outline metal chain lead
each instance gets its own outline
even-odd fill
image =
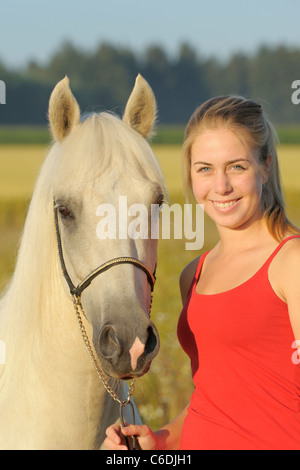
[[[125,406],[129,403],[134,392],[135,386],[135,381],[133,380],[129,383],[128,388],[128,393],[127,400],[122,401],[115,391],[111,388],[109,384],[109,380],[99,366],[91,345],[84,325],[82,319],[80,311],[85,315],[81,302],[80,298],[73,294],[73,302],[74,306],[82,337],[87,350],[93,362],[98,375],[103,385],[106,390],[114,400],[118,402],[121,406]]]

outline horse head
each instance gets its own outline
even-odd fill
[[[77,295],[83,305],[85,316],[92,328],[93,346],[103,370],[109,377],[125,379],[138,377],[147,372],[159,349],[159,334],[149,315],[151,303],[151,276],[156,266],[157,240],[151,237],[151,205],[160,206],[164,196],[164,183],[159,166],[147,140],[154,126],[156,114],[155,98],[149,84],[139,75],[125,109],[122,119],[111,113],[104,112],[80,118],[79,106],[70,89],[67,77],[56,85],[52,93],[49,104],[49,119],[51,131],[55,141],[53,148],[52,187],[59,250],[63,270],[60,276],[67,296],[71,297],[72,289],[84,284],[84,279],[89,279]],[[134,213],[126,208],[143,208],[148,229],[147,236],[130,236],[128,229]],[[114,230],[109,232],[107,225],[107,237],[99,236],[99,223],[111,223]],[[120,261],[106,265],[107,261],[116,259]]]

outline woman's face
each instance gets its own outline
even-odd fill
[[[261,205],[262,186],[265,181],[259,169],[255,152],[242,142],[234,132],[224,127],[204,130],[196,137],[191,149],[191,178],[193,193],[198,204],[203,204],[205,211],[218,226],[234,229],[240,229],[247,226],[262,216]]]

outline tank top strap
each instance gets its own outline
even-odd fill
[[[292,239],[296,238],[300,238],[300,235],[293,235],[291,236],[290,236],[281,241],[281,242],[273,252],[264,264],[263,267],[267,269],[274,258],[280,250],[285,243]]]
[[[200,274],[204,261],[206,257],[210,251],[210,250],[200,256],[199,262],[194,276],[194,282],[197,282],[199,278]]]

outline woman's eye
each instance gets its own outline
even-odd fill
[[[208,173],[211,169],[208,167],[201,167],[203,168],[199,168],[198,172],[203,173]]]
[[[245,168],[243,166],[239,165],[236,165],[232,166],[232,169],[240,171],[245,170]]]
[[[65,206],[60,206],[58,209],[60,214],[63,218],[67,218],[72,216],[72,214],[70,210]]]

